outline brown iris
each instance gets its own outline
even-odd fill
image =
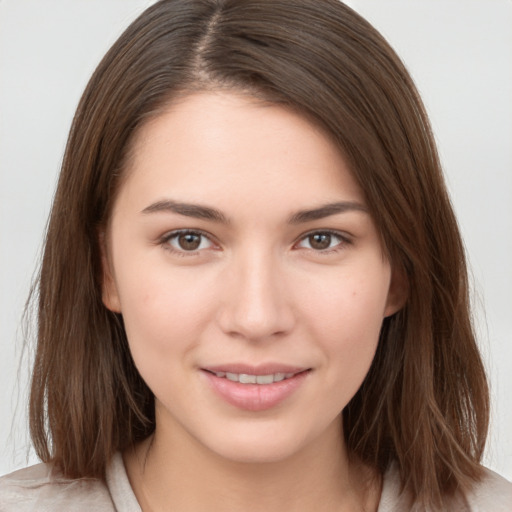
[[[330,246],[332,237],[329,233],[317,233],[308,236],[308,240],[311,248],[318,250],[322,250],[326,249]]]
[[[192,233],[183,233],[178,236],[178,243],[180,248],[186,251],[190,251],[197,250],[201,243],[201,235]]]

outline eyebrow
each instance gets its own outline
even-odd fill
[[[330,203],[311,209],[298,211],[290,217],[288,222],[291,224],[300,224],[325,218],[337,214],[353,211],[358,211],[368,213],[368,209],[361,203],[349,201],[343,201],[339,202]]]
[[[154,203],[142,210],[142,213],[171,212],[179,214],[184,216],[208,220],[224,224],[228,224],[229,222],[226,216],[218,210],[213,208],[194,204],[178,202],[171,200],[163,200]]]
[[[229,219],[221,212],[214,208],[195,204],[178,202],[168,199],[156,202],[143,209],[141,213],[146,214],[160,212],[170,212],[185,216],[212,221],[224,224],[229,224]],[[341,201],[322,205],[316,208],[301,210],[291,215],[288,220],[288,223],[294,225],[314,221],[338,214],[353,211],[368,212],[367,208],[361,203],[349,201]]]

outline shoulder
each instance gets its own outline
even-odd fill
[[[78,512],[94,510],[100,512],[110,512],[115,510],[108,489],[104,483],[95,479],[82,479],[72,480],[65,478],[48,464],[41,463],[15,472],[0,478],[0,512],[27,512],[31,511],[46,512],[55,512],[65,510],[72,510]]]
[[[483,477],[467,492],[458,494],[454,497],[449,510],[455,512],[512,512],[512,483],[491,470],[484,468]],[[378,512],[410,512],[413,508],[411,496],[404,492],[396,464],[392,464],[384,475],[381,499]]]
[[[510,512],[512,509],[512,483],[490,470],[486,469],[483,477],[465,496],[471,512],[482,512],[486,511],[499,512]]]

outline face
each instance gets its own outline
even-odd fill
[[[383,319],[398,309],[402,300],[363,195],[337,148],[319,128],[290,110],[232,94],[203,93],[186,97],[143,127],[136,138],[132,159],[115,203],[108,230],[104,261],[104,303],[109,309],[122,313],[132,356],[141,375],[156,397],[157,432],[172,432],[174,436],[232,460],[257,461],[285,459],[322,441],[339,443],[342,410],[361,385],[374,356]]]

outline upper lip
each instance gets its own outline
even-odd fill
[[[290,366],[292,365],[276,363],[271,363],[256,365],[250,365],[243,363],[228,363],[202,367],[201,369],[214,373],[224,372],[228,373],[254,375],[267,375],[279,373],[290,374],[295,374],[311,369],[307,367]]]

